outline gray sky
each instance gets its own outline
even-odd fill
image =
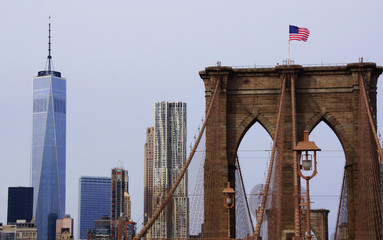
[[[7,205],[7,189],[11,186],[29,186],[31,130],[32,124],[32,77],[46,68],[48,15],[52,15],[52,53],[55,70],[62,72],[62,76],[67,79],[67,212],[74,216],[77,226],[78,202],[78,180],[80,176],[109,176],[111,168],[117,166],[119,159],[129,172],[134,221],[142,217],[143,185],[143,158],[146,127],[153,125],[153,101],[185,101],[188,105],[188,140],[192,140],[204,111],[204,85],[197,72],[220,61],[222,65],[235,66],[274,65],[287,58],[288,24],[309,28],[311,32],[308,42],[291,42],[291,58],[298,64],[327,64],[357,62],[359,57],[383,66],[382,21],[383,1],[352,1],[348,0],[300,1],[234,1],[220,0],[200,1],[154,1],[44,0],[1,0],[0,5],[0,70],[1,74],[0,107],[0,222],[6,223]],[[329,143],[327,149],[341,148],[334,134],[327,129],[313,140]],[[252,144],[250,139],[243,149],[264,149],[263,145]],[[382,101],[383,83],[380,79],[378,101]],[[382,132],[382,110],[378,116],[378,130]],[[344,152],[335,152],[328,155],[339,158]],[[253,163],[261,176],[265,170]]]

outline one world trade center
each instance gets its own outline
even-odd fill
[[[46,70],[38,72],[38,76],[33,78],[33,121],[32,144],[31,169],[31,185],[34,189],[33,208],[33,214],[35,218],[37,229],[37,239],[42,240],[54,240],[56,237],[56,222],[57,218],[63,218],[65,211],[65,186],[66,164],[66,80],[61,77],[61,73],[53,70],[51,51],[51,31],[49,22],[49,43],[47,65]]]

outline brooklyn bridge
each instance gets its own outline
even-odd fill
[[[377,82],[383,68],[362,59],[357,63],[333,66],[306,66],[296,65],[290,62],[272,67],[235,68],[218,64],[199,72],[205,86],[206,109],[205,116],[186,162],[174,185],[164,195],[158,207],[136,237],[138,239],[150,238],[148,232],[153,224],[172,199],[173,194],[199,149],[203,149],[203,157],[204,162],[200,178],[202,193],[203,207],[190,211],[196,213],[202,225],[201,233],[197,238],[208,239],[294,239],[329,239],[328,222],[328,209],[310,209],[310,180],[317,175],[317,152],[321,151],[321,147],[312,142],[309,135],[317,125],[323,122],[334,132],[342,147],[345,158],[342,187],[340,193],[334,239],[383,239],[382,226],[382,205],[380,176],[383,154],[377,132]],[[254,210],[249,207],[249,194],[245,189],[238,154],[239,145],[250,128],[256,123],[260,124],[272,138],[272,143],[265,182],[259,186],[256,193],[258,201]]]

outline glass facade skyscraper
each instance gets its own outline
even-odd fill
[[[38,231],[37,239],[42,240],[51,239],[55,239],[56,218],[63,218],[65,211],[65,187],[66,165],[66,80],[61,77],[61,72],[51,71],[50,38],[49,33],[49,45],[48,66],[47,70],[38,72],[38,76],[33,79],[33,120],[31,170],[31,185],[34,189],[33,198],[33,213]]]
[[[152,202],[153,206],[152,211],[154,212],[159,206],[177,178],[186,160],[186,139],[187,135],[186,130],[187,117],[186,110],[186,103],[180,102],[163,102],[155,102],[154,107],[154,144],[153,179],[153,198]],[[187,184],[187,173],[178,186],[173,196],[172,201],[162,212],[151,228],[151,238],[183,238],[185,239],[189,237],[188,197]]]
[[[87,234],[88,230],[92,230],[96,227],[94,226],[95,220],[101,220],[105,216],[110,217],[111,195],[111,177],[88,177],[82,176],[79,180],[79,203],[78,236],[79,239],[87,239]]]
[[[45,75],[45,72],[39,72],[39,76],[33,79],[33,123],[32,146],[32,186],[34,189],[34,199],[33,204],[34,214],[38,231],[38,240],[54,239],[55,235],[55,227],[56,219],[64,217],[65,209],[65,189],[66,155],[66,80],[60,77],[60,74],[49,74]]]
[[[18,220],[26,220],[26,222],[30,222],[32,220],[33,206],[33,187],[8,187],[8,209],[7,220],[8,224],[14,223]]]

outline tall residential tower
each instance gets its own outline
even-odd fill
[[[155,102],[154,107],[154,154],[153,177],[153,212],[157,208],[171,188],[186,161],[186,116],[186,103],[180,102]],[[174,193],[171,203],[167,206],[153,225],[151,230],[152,238],[189,238],[188,207],[187,173]]]
[[[66,165],[66,80],[61,77],[61,73],[52,70],[50,23],[49,24],[49,43],[47,65],[47,69],[39,72],[37,77],[33,78],[33,121],[31,161],[31,185],[34,189],[33,198],[33,213],[38,231],[37,239],[42,240],[55,239],[56,218],[63,218],[65,211],[65,187]]]
[[[150,218],[151,218],[152,214],[152,210],[153,188],[153,171],[154,149],[154,127],[148,127],[146,130],[146,142],[144,148],[144,223],[145,225]],[[148,234],[147,237],[149,237]]]
[[[118,221],[119,217],[128,216],[131,210],[127,208],[130,207],[130,203],[126,204],[128,199],[130,202],[130,197],[128,198],[129,189],[128,185],[129,185],[128,171],[123,169],[122,166],[118,168],[113,168],[111,171],[111,235],[111,239],[117,239],[118,233]]]

